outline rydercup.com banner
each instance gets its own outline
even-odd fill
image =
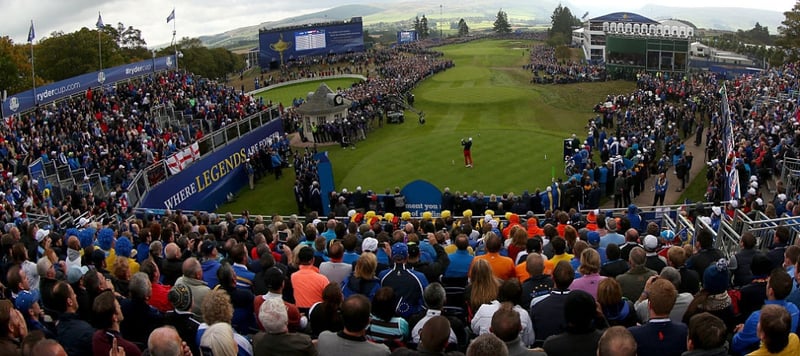
[[[38,87],[36,89],[10,95],[2,104],[2,111],[3,117],[19,114],[31,110],[38,105],[42,105],[77,94],[84,92],[88,89],[129,79],[145,75],[152,72],[173,69],[175,65],[174,55],[145,60],[135,63],[109,68]]]

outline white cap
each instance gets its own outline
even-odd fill
[[[36,241],[38,242],[42,242],[46,236],[50,234],[50,231],[48,230],[43,229],[39,229],[36,234]]]
[[[547,192],[551,192],[552,191],[552,187],[550,186],[549,185],[546,189]]]
[[[352,209],[348,211],[347,216],[350,217],[354,216],[356,214],[356,210]]]
[[[362,252],[373,252],[377,251],[378,247],[378,240],[374,238],[370,237],[363,239],[362,246]]]
[[[748,189],[747,193],[751,195],[755,195],[756,193],[756,192],[755,188],[752,188],[752,187]]]
[[[749,180],[752,181],[750,182],[756,181],[758,180],[757,176],[753,175],[754,176],[751,176]]]
[[[78,223],[78,227],[84,227],[90,222],[88,218],[84,217],[83,217],[79,219]]]
[[[778,199],[782,201],[785,201],[787,198],[786,194],[782,193],[780,194],[778,194]]]
[[[730,203],[733,208],[734,208],[738,207],[739,203],[738,200],[731,200]]]
[[[654,251],[658,246],[658,240],[655,236],[651,235],[646,235],[643,240],[643,246],[645,250]]]
[[[760,206],[763,206],[763,202],[762,198],[758,198],[754,201]]]
[[[721,215],[721,208],[719,206],[715,206],[711,208],[713,209],[712,210],[713,214],[718,216]]]
[[[704,216],[702,216],[698,218],[708,225],[712,224],[711,223],[711,221],[710,217]]]
[[[472,141],[472,137],[469,137],[468,140],[471,141]]]

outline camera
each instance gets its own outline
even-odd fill
[[[284,231],[279,231],[278,234],[278,242],[283,243],[287,242],[288,238],[288,232]]]

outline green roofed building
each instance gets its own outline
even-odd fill
[[[687,72],[689,67],[689,49],[695,30],[694,26],[685,22],[674,20],[666,20],[659,22],[637,14],[618,12],[591,19],[585,22],[583,27],[573,32],[573,43],[582,47],[586,59],[593,63],[605,63],[608,73],[614,77],[633,78],[637,72],[643,71],[679,74]]]

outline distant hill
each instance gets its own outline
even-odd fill
[[[389,31],[411,28],[414,17],[425,15],[429,22],[429,27],[436,28],[437,22],[443,21],[447,23],[444,28],[449,28],[449,24],[464,18],[472,29],[490,27],[500,9],[499,4],[484,0],[467,0],[441,7],[440,3],[400,0],[382,0],[378,1],[352,0],[358,4],[336,6],[334,1],[328,2],[323,1],[316,5],[327,6],[335,6],[323,11],[234,29],[218,34],[199,37],[206,46],[239,49],[256,46],[259,28],[270,28],[347,19],[357,16],[363,17],[365,29],[371,31]],[[640,8],[627,10],[656,20],[672,18],[689,21],[702,28],[734,31],[738,29],[751,29],[757,22],[769,28],[771,34],[777,33],[777,27],[785,19],[782,12],[764,10],[716,7],[700,8],[683,8],[651,5]],[[559,4],[559,0],[507,0],[502,5],[502,10],[506,12],[512,25],[525,26],[548,26],[554,9]],[[604,14],[624,10],[597,7],[589,8],[574,7],[564,0],[564,5],[570,8],[574,16],[581,17],[586,11],[590,12],[589,18],[600,16]]]

